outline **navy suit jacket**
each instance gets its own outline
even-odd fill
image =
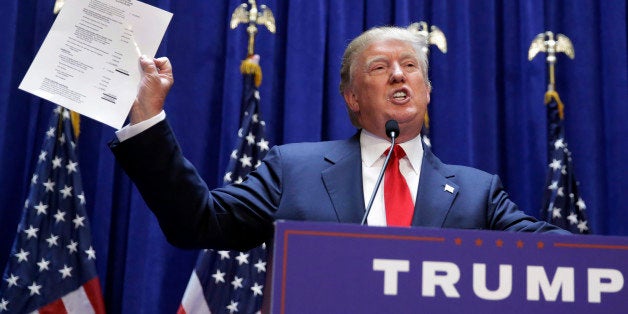
[[[144,132],[123,142],[113,141],[110,146],[118,162],[136,185],[150,209],[155,213],[167,238],[173,245],[189,248],[207,247],[212,248],[246,249],[254,247],[271,238],[273,233],[273,223],[276,219],[360,223],[365,211],[361,167],[361,152],[358,134],[346,140],[323,142],[290,144],[272,147],[261,165],[242,182],[210,191],[192,165],[185,158],[167,121],[162,121]],[[563,230],[527,215],[518,209],[505,192],[498,177],[473,168],[444,164],[425,147],[412,226],[430,227],[568,233]],[[453,187],[453,192],[445,190],[446,185]]]

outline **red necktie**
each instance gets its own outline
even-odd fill
[[[386,216],[388,226],[410,226],[414,211],[414,206],[410,191],[406,181],[399,169],[399,160],[403,158],[406,154],[402,147],[395,145],[388,165],[385,171],[384,182],[384,196]],[[384,153],[387,154],[389,150]]]

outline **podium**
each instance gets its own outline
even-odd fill
[[[628,238],[621,237],[537,234],[478,230],[372,227],[355,225],[306,222],[277,221],[274,244],[271,312],[279,314],[294,313],[532,313],[628,313],[628,289],[624,282],[628,272]]]

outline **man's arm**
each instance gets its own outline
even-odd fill
[[[518,206],[511,201],[504,189],[498,176],[493,175],[490,186],[489,195],[489,210],[490,220],[489,222],[491,229],[524,232],[543,232],[559,234],[571,234],[570,232],[543,221],[539,221],[535,218],[526,214],[518,208]]]
[[[176,246],[187,248],[216,248],[247,249],[257,246],[272,236],[273,216],[278,200],[278,182],[271,178],[278,178],[267,165],[260,166],[261,171],[239,186],[210,191],[191,163],[183,155],[172,130],[165,119],[163,108],[166,96],[173,83],[172,68],[167,58],[149,59],[142,56],[140,63],[143,73],[137,96],[130,113],[131,124],[117,134],[118,139],[111,142],[110,146],[118,162],[137,187],[146,203],[158,219],[161,227],[169,242]]]
[[[142,133],[123,142],[114,141],[109,145],[118,162],[134,183],[148,206],[158,219],[161,228],[169,242],[177,247],[188,248],[205,248],[246,250],[257,246],[272,237],[274,214],[277,210],[281,195],[280,170],[281,159],[276,149],[272,149],[257,170],[251,173],[244,182],[210,191],[192,164],[185,158],[167,121],[162,121]]]

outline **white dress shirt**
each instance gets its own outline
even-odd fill
[[[115,132],[117,138],[120,143],[144,131],[154,125],[165,119],[166,115],[164,109],[160,113],[148,119],[133,125],[126,125],[121,129]]]
[[[378,137],[362,129],[360,136],[360,141],[362,164],[363,190],[364,194],[365,208],[367,206],[386,157],[384,153],[390,146],[390,142],[386,139]],[[413,202],[416,203],[416,199],[423,156],[423,150],[420,135],[410,140],[400,144],[406,153],[406,156],[400,160],[399,166],[402,174],[406,180],[410,191]],[[386,226],[386,217],[384,201],[383,180],[379,187],[366,223],[372,226]]]

